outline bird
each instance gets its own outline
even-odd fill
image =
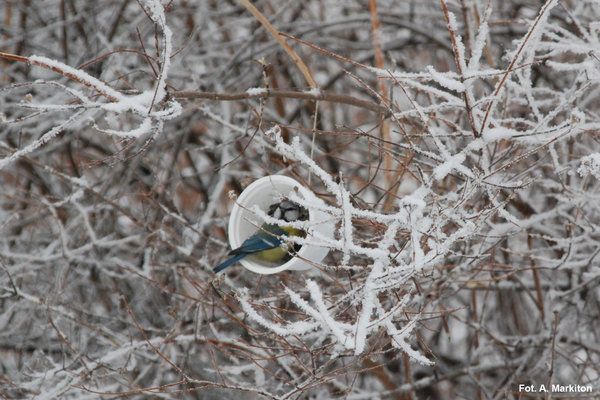
[[[290,236],[305,236],[305,232],[299,229],[288,226],[280,226],[276,224],[264,223],[259,230],[244,241],[241,246],[230,251],[228,254],[233,256],[213,269],[215,273],[219,272],[247,256],[253,255],[262,261],[277,262],[284,260],[292,250],[298,251],[300,247],[290,243],[286,244],[285,237]],[[303,207],[294,202],[287,200],[282,201],[269,205],[268,215],[274,218],[287,222],[302,221],[308,219],[308,211]]]

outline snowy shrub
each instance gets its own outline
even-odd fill
[[[600,274],[600,7],[596,1],[523,0],[359,1],[233,1],[5,0],[0,6],[3,21],[0,48],[0,396],[8,398],[303,398],[396,399],[520,398],[529,384],[556,392],[599,390]],[[333,237],[314,236],[295,239],[330,249],[328,257],[309,271],[258,276],[237,265],[216,276],[211,270],[228,256],[227,217],[236,196],[253,180],[271,174],[289,175],[313,190],[336,229]]]

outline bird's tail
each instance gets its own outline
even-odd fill
[[[222,263],[213,269],[214,272],[217,273],[238,261],[248,255],[246,254],[248,253],[240,253]]]

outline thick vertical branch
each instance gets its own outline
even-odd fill
[[[377,9],[377,0],[369,0],[369,7],[371,22],[372,40],[375,58],[376,67],[380,69],[384,69],[384,61],[382,48],[381,44],[380,25]],[[385,175],[386,179],[386,186],[390,191],[393,182],[392,175],[392,157],[390,153],[391,144],[390,141],[390,118],[385,118],[382,114],[382,118],[380,128],[380,134],[383,144],[381,148],[383,151]],[[384,79],[380,78],[378,80],[378,87],[381,98],[387,101],[388,97]]]

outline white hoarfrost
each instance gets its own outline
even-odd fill
[[[162,48],[161,61],[161,67],[153,88],[134,95],[124,94],[84,71],[48,57],[33,55],[27,58],[30,64],[52,70],[94,91],[91,95],[87,96],[80,90],[60,86],[79,100],[79,104],[29,104],[28,107],[46,111],[50,110],[61,111],[68,110],[74,107],[79,110],[65,121],[59,124],[28,145],[6,157],[0,159],[0,170],[13,162],[21,156],[28,154],[46,144],[67,128],[79,121],[88,110],[101,110],[106,112],[106,121],[113,124],[117,122],[119,117],[128,118],[133,117],[138,120],[137,124],[125,130],[120,130],[101,128],[95,120],[94,124],[100,132],[116,136],[131,138],[138,138],[151,132],[158,133],[162,130],[164,121],[174,118],[181,114],[182,109],[179,103],[173,100],[166,101],[167,92],[166,87],[166,81],[171,63],[172,51],[172,32],[166,22],[164,7],[159,0],[145,0],[145,4],[154,23],[159,27],[162,34],[161,41]],[[99,95],[104,101],[94,100]]]

